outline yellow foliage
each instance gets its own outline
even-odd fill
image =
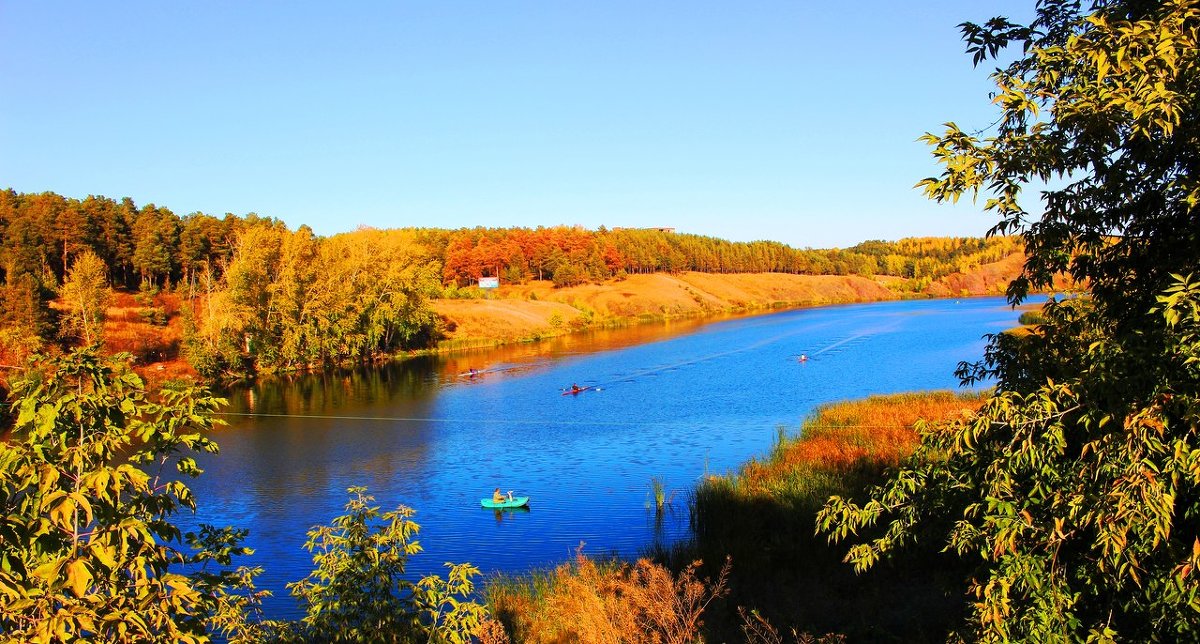
[[[529,643],[630,644],[679,644],[698,641],[704,611],[713,600],[727,594],[726,583],[730,565],[728,560],[716,580],[701,579],[695,574],[701,562],[695,562],[675,576],[667,568],[642,558],[635,563],[598,563],[578,553],[575,561],[561,565],[553,572],[547,587],[536,592],[525,586],[493,585],[489,594],[493,614],[507,620],[516,640]]]

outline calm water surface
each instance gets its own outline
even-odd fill
[[[192,484],[201,505],[195,521],[248,528],[256,554],[244,563],[266,568],[257,584],[276,593],[265,608],[272,618],[299,615],[283,584],[303,578],[312,567],[310,554],[302,548],[307,530],[340,514],[350,486],[365,485],[385,510],[401,504],[415,508],[424,552],[411,559],[410,570],[416,576],[442,570],[443,562],[471,562],[485,571],[519,572],[563,562],[583,543],[585,553],[635,555],[657,540],[671,541],[687,533],[686,493],[705,472],[726,472],[769,449],[780,425],[793,431],[816,404],[873,394],[958,386],[952,374],[958,361],[982,356],[983,336],[1015,325],[1017,314],[1000,298],[896,302],[799,310],[712,322],[634,327],[485,352],[410,360],[378,370],[319,375],[229,392],[232,414],[217,435],[222,454],[203,460],[206,473]],[[495,512],[478,507],[495,486],[533,497],[529,511]],[[661,517],[650,506],[651,477],[662,477],[676,500]],[[572,383],[595,388],[576,395],[562,395]]]

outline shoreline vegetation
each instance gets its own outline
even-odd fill
[[[910,642],[931,639],[961,618],[961,572],[936,553],[922,553],[860,578],[842,563],[842,550],[812,535],[816,513],[829,493],[858,498],[911,452],[917,441],[917,419],[941,420],[964,417],[982,404],[987,394],[929,392],[883,396],[822,406],[791,436],[783,427],[771,452],[744,465],[737,473],[709,477],[690,495],[694,540],[642,556],[634,562],[580,556],[551,570],[472,581],[480,573],[468,564],[455,565],[445,579],[428,576],[415,585],[402,581],[405,557],[419,552],[404,545],[416,529],[406,508],[383,515],[361,488],[352,489],[347,516],[333,520],[335,528],[313,527],[309,540],[334,540],[338,558],[363,557],[387,535],[400,563],[377,572],[402,590],[399,603],[375,605],[376,591],[358,590],[361,579],[376,579],[375,569],[325,586],[299,582],[288,589],[305,603],[309,616],[304,623],[253,618],[261,594],[253,587],[254,570],[239,569],[226,579],[245,595],[231,604],[217,595],[212,598],[212,629],[243,642],[317,641],[356,622],[354,615],[324,615],[329,592],[351,593],[352,603],[400,628],[437,633],[448,641],[512,642],[607,641],[650,642],[660,641],[831,642],[899,636]],[[104,383],[126,366],[113,361],[114,375],[101,372],[92,352],[55,359],[61,370],[48,381],[51,388],[69,387],[76,369],[90,369],[87,391],[104,392],[114,410],[129,386],[141,392],[141,380],[118,377],[114,390]],[[154,450],[178,451],[184,446],[215,452],[204,431],[182,433],[182,425],[163,437],[175,442],[153,441]],[[226,527],[207,547],[228,553],[199,552],[197,562],[239,553],[243,534]],[[21,396],[35,396],[39,405],[53,405],[60,395],[30,380],[19,385]],[[85,426],[107,418],[104,406],[90,406]],[[191,401],[165,415],[191,419]],[[30,416],[20,424],[20,435],[38,436]],[[190,503],[190,494],[167,487],[157,492],[178,495],[180,503]],[[73,571],[64,583],[77,594],[79,578]],[[171,583],[212,583],[204,572],[190,582],[177,578]],[[129,440],[129,433],[97,434],[118,442]],[[97,472],[110,472],[111,465],[96,457]],[[94,452],[84,443],[63,447]],[[314,557],[324,575],[325,558]],[[187,395],[201,395],[204,390],[192,387]],[[190,464],[180,472],[196,475]]]
[[[902,642],[939,640],[961,622],[966,572],[939,552],[919,549],[885,567],[860,575],[843,562],[846,546],[830,544],[816,533],[817,515],[831,495],[859,500],[915,451],[921,431],[931,431],[945,421],[972,416],[983,404],[990,392],[931,391],[894,394],[832,403],[818,407],[793,435],[781,428],[778,440],[768,454],[745,463],[737,472],[706,478],[696,489],[691,500],[693,540],[664,555],[669,562],[692,560],[717,561],[728,555],[734,561],[729,605],[754,608],[766,622],[803,633],[836,633],[857,641],[891,638]],[[727,609],[724,615],[713,615],[714,629],[727,632],[736,614]]]
[[[906,281],[858,276],[798,275],[777,273],[727,274],[683,273],[636,275],[596,284],[556,288],[549,282],[535,282],[503,287],[476,299],[434,299],[433,307],[450,328],[434,351],[447,352],[538,340],[579,331],[685,319],[692,319],[830,305],[875,302],[911,298],[1002,295],[1005,283],[1019,272],[1023,255],[1015,254],[967,273],[957,273],[932,283],[921,291],[905,290]]]
[[[56,357],[90,343],[106,354],[131,353],[130,366],[153,388],[183,381],[269,376],[536,341],[589,330],[831,305],[915,298],[998,295],[1021,269],[1025,256],[1014,239],[916,239],[864,243],[848,250],[797,250],[765,242],[742,244],[659,231],[626,231],[615,242],[610,232],[574,229],[362,230],[325,239],[257,217],[218,219],[198,214],[179,219],[165,209],[91,197],[81,202],[52,195],[18,195],[9,191],[0,197],[0,223],[9,234],[0,253],[4,282],[0,350],[9,365],[37,350]],[[922,636],[934,632],[957,604],[933,597],[946,585],[941,577],[913,583],[922,571],[875,575],[883,583],[856,581],[835,552],[809,535],[823,493],[859,494],[912,447],[911,413],[935,416],[975,405],[974,399],[933,392],[824,407],[792,438],[783,431],[772,453],[747,464],[740,473],[710,478],[690,493],[696,539],[630,562],[578,556],[553,570],[487,580],[483,592],[491,619],[462,618],[483,641],[608,641],[613,633],[643,632],[646,637],[784,642],[783,633],[832,633],[819,641],[877,632],[828,602],[856,600],[871,614],[888,603],[878,588],[899,587],[933,606],[885,616],[881,632]],[[541,235],[561,256],[553,272],[523,254],[487,267],[462,265],[498,243]],[[295,625],[246,621],[248,614],[227,616],[250,641],[277,640]],[[66,239],[73,216],[102,226],[110,217],[108,237]],[[445,581],[421,581],[457,593],[471,589],[470,567]],[[743,254],[739,260],[702,266],[705,248]],[[809,575],[819,574],[830,597],[814,597],[800,591]],[[471,285],[485,272],[505,274],[498,288],[485,290]],[[769,561],[796,563],[795,578],[781,578]],[[253,594],[252,577],[242,577],[243,590]],[[648,240],[653,250],[629,259]],[[874,424],[890,428],[879,435],[869,434]],[[713,527],[737,523],[738,531]],[[778,600],[809,597],[799,604]]]
[[[99,343],[104,353],[130,352],[141,374],[156,383],[191,374],[212,382],[376,363],[411,355],[532,341],[587,329],[742,312],[915,297],[958,297],[1001,293],[1025,261],[1019,238],[910,238],[892,242],[871,240],[846,249],[794,248],[774,241],[734,242],[664,229],[585,229],[577,227],[358,230],[322,238],[303,225],[294,230],[273,218],[195,213],[180,217],[167,208],[98,196],[76,199],[51,193],[25,194],[0,189],[0,364],[19,365],[27,356]],[[481,280],[500,284],[496,289],[480,288]]]

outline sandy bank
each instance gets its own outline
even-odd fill
[[[446,323],[447,334],[440,347],[445,350],[549,337],[597,325],[618,324],[634,320],[705,316],[728,312],[765,310],[846,303],[894,300],[914,285],[911,280],[882,276],[872,279],[859,276],[797,275],[775,273],[721,274],[687,272],[678,274],[661,273],[630,276],[624,279],[557,289],[547,281],[502,286],[481,300],[436,300],[433,305]],[[918,293],[908,293],[917,297],[953,297],[1003,294],[1008,283],[1021,273],[1025,255],[1019,253],[963,273],[955,273],[924,285]]]
[[[684,273],[675,275],[662,274],[634,275],[623,280],[555,289],[548,281],[501,287],[487,300],[437,300],[433,306],[447,323],[447,337],[442,346],[450,348],[493,342],[505,342],[556,335],[588,327],[630,320],[702,316],[741,310],[755,310],[897,299],[897,294],[874,280],[856,276],[814,276],[779,274],[728,274]]]

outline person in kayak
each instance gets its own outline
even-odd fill
[[[577,384],[573,383],[571,389],[572,393],[577,393],[581,391],[581,389]]]
[[[508,491],[507,497],[501,492],[500,488],[495,488],[493,495],[493,503],[499,504],[507,501],[510,502],[512,501],[512,493]]]

